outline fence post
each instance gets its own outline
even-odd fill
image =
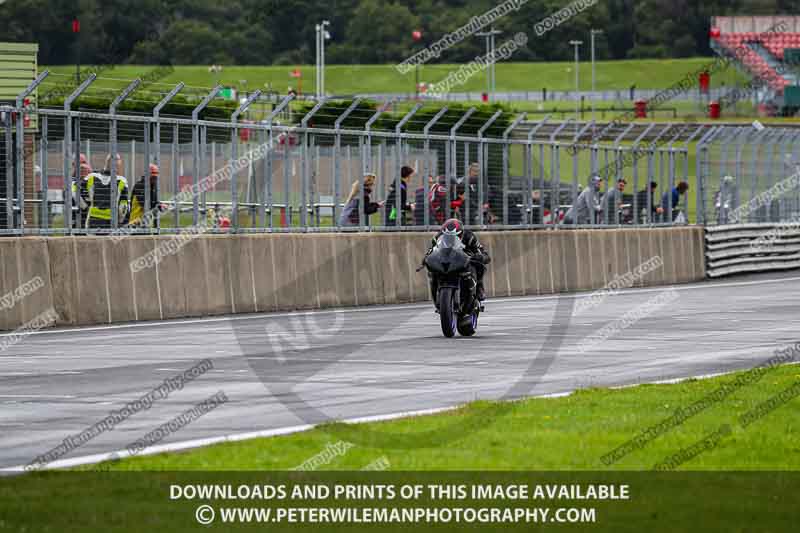
[[[200,154],[199,139],[200,135],[199,116],[202,111],[206,108],[222,89],[221,85],[217,84],[194,109],[192,113],[192,143],[193,173],[193,187],[192,191],[193,207],[193,214],[192,219],[194,228],[199,225],[199,197],[198,199],[200,181],[199,180],[199,173],[201,172],[200,163]]]
[[[63,196],[63,208],[65,231],[71,235],[73,231],[72,216],[72,186],[68,154],[71,147],[72,120],[71,107],[72,103],[80,96],[97,77],[96,73],[92,73],[64,100],[64,110],[66,113],[64,130],[63,187],[64,191]],[[77,176],[76,185],[78,197],[80,195],[80,180],[79,176],[80,160],[80,153],[76,152],[74,162]],[[80,206],[78,200],[76,208],[78,212],[78,219],[80,222]]]
[[[786,156],[788,155],[791,162],[791,150],[790,145],[795,133],[791,131],[787,131],[782,144],[781,160],[783,163],[783,179],[788,178],[791,174],[787,172]],[[786,206],[788,199],[784,197],[779,199],[778,221],[781,222],[786,220],[785,213],[786,215]]]
[[[790,176],[796,176],[797,173],[800,172],[800,164],[797,163],[795,159],[795,155],[798,151],[797,145],[800,144],[800,133],[795,133],[794,138],[792,155],[791,159],[794,167],[791,172]],[[797,196],[795,202],[793,213],[792,220],[796,222],[798,221],[798,214],[800,211],[800,183],[798,183],[797,190]]]
[[[485,145],[486,157],[486,179],[488,183],[488,144],[484,144],[484,134],[493,123],[502,115],[502,111],[498,110],[484,123],[478,131],[478,150],[483,152]],[[507,218],[506,191],[506,168],[508,156],[507,151],[507,146],[504,142],[502,146],[503,153],[501,187],[503,196],[503,207],[504,215],[503,222],[505,225]],[[466,147],[465,145],[465,166],[467,166]],[[504,141],[508,141],[505,137]]]
[[[595,123],[593,119],[582,126],[576,133],[572,139],[571,148],[573,172],[573,183],[572,187],[573,193],[573,206],[576,202],[578,193],[579,171],[579,162],[577,144],[580,138],[588,129],[593,127]],[[596,214],[593,209],[590,215],[590,225],[594,227],[596,216]],[[576,122],[576,129],[578,125]]]
[[[110,152],[111,156],[110,163],[110,175],[111,179],[110,194],[111,228],[115,229],[119,226],[118,215],[118,190],[116,170],[117,150],[117,129],[116,108],[141,84],[141,78],[136,78],[115,98],[109,108],[109,114],[111,117],[110,134]]]
[[[17,155],[16,154],[17,164],[15,168],[17,181],[17,197],[18,207],[20,214],[19,218],[20,224],[20,233],[24,234],[25,212],[25,194],[24,189],[25,167],[25,138],[24,115],[25,99],[49,76],[49,71],[45,70],[40,74],[17,96],[15,104],[17,116],[17,141],[16,145]],[[33,150],[30,157],[33,161]]]
[[[663,171],[663,160],[662,153],[659,148],[658,144],[662,136],[668,132],[674,125],[674,123],[668,123],[657,133],[655,138],[649,144],[647,148],[647,180],[649,184],[655,177],[655,155],[658,151],[662,165],[658,168]],[[666,192],[669,192],[668,197],[668,208],[664,214],[665,220],[669,219],[669,224],[672,225],[672,210],[676,207],[672,205],[672,197],[671,193],[674,183],[667,183]],[[659,174],[658,184],[663,187],[662,174]]]
[[[274,203],[273,205],[272,184],[272,153],[274,149],[274,142],[273,121],[294,98],[294,95],[289,94],[274,108],[265,120],[266,126],[269,132],[268,169],[267,193],[268,195],[270,229],[274,228],[272,218]],[[286,211],[290,208],[288,197],[288,186],[285,192],[286,202],[282,211],[283,215],[282,219],[286,222]],[[286,181],[288,181],[288,157],[284,157],[284,173],[286,177]],[[288,138],[284,138],[284,146],[287,147],[289,142]],[[286,151],[283,155],[286,156]]]
[[[422,183],[425,193],[423,196],[423,223],[426,227],[429,222],[429,187],[426,180],[428,174],[428,153],[426,148],[424,155],[423,162]],[[420,108],[425,104],[418,102],[414,106],[398,123],[395,128],[395,134],[399,140],[402,135],[402,129],[405,125]],[[371,154],[371,139],[369,140],[370,148],[370,156]],[[419,205],[414,208],[420,209]],[[368,129],[371,124],[372,123],[368,123]],[[417,225],[415,220],[414,225]],[[363,198],[363,189],[362,196]]]
[[[156,182],[156,195],[157,199],[161,200],[161,189],[160,185],[161,179],[161,159],[160,155],[161,145],[160,140],[161,134],[160,119],[160,111],[184,88],[185,84],[181,81],[177,86],[172,89],[155,107],[153,111],[153,119],[154,125],[153,129],[154,145],[153,149],[154,153],[154,162],[159,169],[159,178]],[[156,232],[160,232],[160,213],[155,220]],[[149,191],[145,190],[146,202],[149,202]],[[174,190],[174,197],[177,201],[178,190]],[[177,204],[173,208],[178,209]],[[149,189],[147,182],[145,186]],[[157,209],[158,206],[152,206]]]
[[[48,141],[48,115],[43,115],[41,119],[40,161],[39,165],[41,170],[41,175],[42,201],[40,211],[40,225],[46,232],[49,228],[49,205],[48,196],[49,192],[48,173],[47,165],[48,161],[47,153],[49,148]],[[78,169],[77,175],[80,176],[80,170]]]
[[[429,134],[430,130],[437,121],[448,111],[448,107],[444,105],[423,128],[424,146],[424,150],[427,155],[430,151],[430,141]],[[427,228],[430,224],[428,210],[426,210],[425,217],[425,225]],[[449,180],[449,168],[445,168],[445,174],[446,187]],[[449,208],[449,197],[445,200],[446,206],[442,206],[445,209]],[[438,174],[438,168],[432,174]],[[447,156],[445,164],[447,167]]]
[[[355,110],[362,100],[362,98],[355,98],[350,105],[336,120],[334,124],[335,136],[335,141],[333,157],[334,161],[334,193],[333,221],[336,228],[340,228],[338,213],[340,193],[340,160],[341,140],[341,126],[344,120]]]
[[[364,231],[367,225],[364,201],[364,182],[363,178],[365,173],[369,171],[371,167],[371,159],[372,155],[371,148],[371,127],[385,111],[388,107],[394,103],[394,99],[390,98],[382,104],[376,111],[367,121],[365,125],[365,134],[363,139],[360,134],[358,139],[359,151],[361,162],[361,171],[357,177],[359,185],[358,212],[359,227],[360,231]]]
[[[700,124],[695,130],[684,142],[684,178],[688,183],[689,161],[689,143],[693,141],[706,127]],[[700,176],[696,176],[696,181],[695,186],[697,189],[695,193],[696,198],[699,198],[700,188]],[[695,223],[699,225],[699,212],[696,212],[695,219]],[[688,215],[688,194],[686,199],[687,211],[687,217]],[[699,152],[695,154],[699,157]]]
[[[550,118],[552,114],[546,114],[528,133],[527,140],[531,148],[530,156],[531,162],[531,182],[529,186],[529,196],[531,197],[529,202],[530,210],[530,219],[532,225],[533,217],[533,205],[532,201],[533,187],[533,147],[534,137],[540,128],[544,126]],[[544,143],[537,143],[539,147],[540,186],[539,191],[539,210],[542,224],[544,224],[545,178],[544,177],[545,173],[544,168]]]
[[[261,90],[257,89],[251,93],[231,115],[230,120],[232,125],[231,132],[231,202],[232,208],[231,219],[232,232],[237,233],[239,228],[238,203],[238,139],[238,119],[261,94]]]
[[[304,141],[303,145],[304,159],[304,166],[308,154],[307,147],[309,145],[311,137],[307,129],[309,121],[319,110],[328,99],[325,97],[321,97],[315,104],[311,110],[303,117],[300,124],[303,131]],[[316,198],[313,198],[311,203],[314,207],[316,215],[317,225],[320,225],[319,216],[319,208],[316,204]],[[312,197],[315,196],[315,189],[311,191]],[[316,176],[316,168],[312,170]]]
[[[173,186],[175,192],[174,201],[174,225],[173,230],[178,231],[180,227],[180,201],[183,196],[180,190],[180,170],[179,159],[181,158],[179,140],[179,124],[173,124],[173,140],[171,148],[171,153]]]
[[[696,176],[698,183],[698,190],[696,195],[698,223],[705,226],[707,219],[705,211],[706,177],[704,173],[705,168],[704,157],[708,157],[708,149],[706,145],[717,133],[722,128],[718,126],[713,126],[701,137],[697,144],[696,153]]]
[[[12,119],[12,112],[4,112],[4,121],[5,137],[6,171],[5,204],[7,229],[12,230],[14,226],[13,185],[13,179],[9,179],[16,174],[16,170],[13,164],[12,150],[13,148],[12,138],[13,134]],[[65,156],[64,163],[65,168],[68,168],[68,163]]]
[[[458,130],[469,118],[477,109],[471,106],[467,111],[456,123],[450,130],[450,139],[452,151],[452,167],[457,168],[457,146],[456,135]],[[484,164],[483,157],[483,151],[479,142],[478,153],[479,172],[478,181],[478,225],[483,225],[482,215],[483,183]],[[449,206],[449,200],[451,196],[450,187],[450,180],[448,179],[446,185],[446,212],[450,215]],[[469,183],[465,183],[465,188],[469,188]],[[465,225],[469,225],[469,220],[465,220]],[[470,180],[469,176],[467,176],[466,180]],[[453,178],[457,178],[454,173]]]
[[[505,129],[502,135],[504,143],[504,155],[503,178],[503,205],[504,215],[503,224],[508,225],[508,193],[507,189],[508,185],[510,152],[509,138],[511,134],[527,116],[527,113],[522,113],[514,119],[510,125]],[[528,145],[526,143],[524,151],[527,154]],[[493,118],[500,116],[498,111]],[[525,205],[530,205],[530,193],[529,200]],[[529,165],[525,165],[526,170]],[[486,128],[485,124],[482,129]],[[526,173],[526,179],[528,178]]]
[[[574,121],[574,118],[570,117],[559,125],[551,134],[549,139],[551,156],[551,215],[553,218],[553,223],[554,229],[558,229],[559,221],[559,214],[561,209],[560,200],[560,163],[559,159],[560,149],[559,145],[556,139],[560,132],[567,127],[570,123]]]
[[[688,124],[685,124],[679,131],[675,133],[669,141],[665,151],[667,159],[667,167],[670,183],[675,183],[676,167],[675,152],[674,143],[683,136],[689,126]],[[687,224],[689,223],[688,202],[688,191],[683,200],[683,209]],[[688,177],[684,177],[685,179],[679,181],[686,181],[688,185]]]

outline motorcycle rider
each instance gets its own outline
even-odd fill
[[[426,257],[431,254],[439,237],[444,233],[455,233],[461,240],[464,245],[464,250],[470,257],[470,267],[473,271],[476,281],[476,295],[479,301],[485,300],[485,294],[483,280],[487,265],[491,262],[491,258],[480,242],[476,234],[472,231],[464,228],[462,223],[458,219],[452,218],[445,221],[441,228],[433,238],[431,246],[426,253]],[[436,302],[437,287],[434,278],[429,274],[429,280],[432,299]]]

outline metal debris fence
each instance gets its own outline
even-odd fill
[[[74,103],[94,80],[91,76],[65,100],[63,110],[25,106],[25,97],[48,75],[45,71],[13,105],[0,106],[0,232],[7,234],[76,234],[102,232],[81,222],[81,206],[73,189],[83,153],[94,171],[100,170],[109,153],[122,157],[121,170],[109,168],[113,179],[118,171],[126,177],[129,191],[143,179],[146,205],[150,200],[150,180],[144,180],[149,164],[159,165],[160,175],[154,183],[159,204],[143,206],[157,214],[151,227],[125,228],[126,233],[174,233],[203,225],[208,232],[394,231],[432,229],[442,217],[459,216],[471,227],[487,229],[572,228],[559,222],[594,174],[601,177],[606,192],[622,177],[628,181],[618,206],[603,201],[588,226],[712,224],[729,222],[725,216],[794,171],[800,146],[800,131],[793,128],[676,123],[619,124],[598,142],[589,141],[602,126],[594,122],[539,120],[525,123],[526,116],[500,110],[488,119],[475,117],[475,107],[452,119],[445,105],[421,122],[421,109],[442,104],[420,102],[406,106],[385,104],[365,116],[358,99],[344,111],[327,98],[298,114],[293,95],[285,98],[260,120],[244,122],[249,107],[260,95],[255,90],[227,120],[200,119],[203,109],[214,101],[222,87],[216,87],[197,103],[190,118],[161,115],[161,110],[183,87],[183,83],[167,93],[149,115],[118,112],[120,105],[138,88],[139,80],[132,81],[105,112],[72,109]],[[400,194],[391,195],[395,201],[367,217],[364,202],[357,202],[358,213],[342,218],[348,197],[364,198],[364,174],[376,174],[370,200],[385,203],[392,189],[406,188],[411,211],[404,211]],[[794,196],[777,198],[741,222],[779,222],[795,214],[800,206],[800,188]],[[664,195],[665,213],[658,212],[663,194],[685,180],[690,190],[672,206],[672,195]],[[400,120],[394,129],[378,128],[380,116],[391,112]],[[125,226],[124,214],[112,208],[111,230]],[[400,175],[403,165],[417,171],[404,186]],[[439,183],[444,201],[432,206]],[[502,117],[507,125],[501,132],[491,126]],[[360,128],[346,126],[359,112]],[[34,116],[38,127],[32,131],[24,127]],[[117,205],[116,189],[111,186],[111,205]],[[325,127],[312,125],[319,118],[327,118]],[[647,194],[648,184],[655,183],[654,193]],[[390,219],[391,210],[405,215]]]

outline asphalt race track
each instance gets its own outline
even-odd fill
[[[774,350],[800,340],[800,315],[797,311],[800,277],[790,274],[773,274],[678,286],[675,293],[664,293],[668,288],[631,289],[606,298],[601,304],[571,317],[573,305],[588,295],[515,298],[488,301],[475,338],[444,339],[431,305],[388,306],[312,313],[256,315],[44,331],[26,337],[0,354],[0,468],[6,469],[27,463],[100,420],[203,359],[212,359],[213,369],[64,456],[67,460],[116,451],[221,390],[230,401],[161,441],[165,444],[299,426],[334,419],[348,419],[448,407],[476,399],[561,393],[588,386],[629,384],[712,374],[754,366],[773,355]],[[667,303],[582,352],[579,343],[617,318],[668,294]],[[547,361],[530,371],[533,361]]]

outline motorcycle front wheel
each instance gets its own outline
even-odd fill
[[[439,290],[438,298],[439,300],[439,311],[442,331],[445,337],[450,338],[454,336],[457,328],[457,314],[455,307],[454,289],[444,288]]]

